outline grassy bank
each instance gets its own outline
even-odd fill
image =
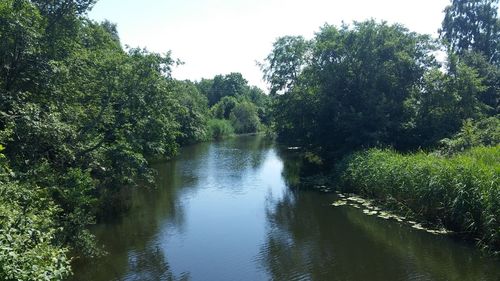
[[[389,150],[373,149],[353,154],[345,159],[339,168],[341,186],[347,191],[361,194],[368,197],[379,199],[387,204],[394,203],[411,214],[433,225],[441,226],[475,240],[483,247],[498,252],[500,248],[500,145],[493,147],[477,147],[453,156],[447,157],[420,152],[415,154],[405,155]]]

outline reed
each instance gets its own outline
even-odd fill
[[[213,139],[218,140],[234,135],[234,129],[229,120],[219,119],[210,119],[208,122],[208,138],[209,140]]]
[[[452,156],[442,156],[435,154],[420,152],[412,154],[403,154],[387,149],[372,149],[352,154],[344,159],[339,167],[339,180],[344,191],[357,193],[374,198],[386,203],[395,202],[413,215],[435,226],[441,226],[475,240],[484,248],[495,251],[500,251],[500,187],[499,183],[500,167],[500,145],[490,147],[476,147]]]

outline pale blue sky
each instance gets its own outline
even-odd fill
[[[93,19],[100,21],[106,19],[117,24],[122,43],[134,47],[145,47],[152,51],[164,53],[171,50],[174,58],[180,59],[186,63],[174,69],[173,76],[179,79],[198,80],[202,78],[211,78],[217,74],[226,74],[232,72],[241,72],[250,83],[265,89],[265,84],[261,79],[262,74],[255,61],[262,61],[271,50],[272,44],[277,37],[287,35],[302,35],[309,39],[325,23],[338,25],[343,21],[350,24],[353,20],[360,21],[371,18],[401,23],[411,30],[436,36],[443,17],[443,10],[450,0],[305,0],[255,0],[251,1],[235,0],[99,0],[89,15]]]

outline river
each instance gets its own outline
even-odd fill
[[[156,189],[143,188],[133,192],[131,210],[116,220],[98,225],[92,230],[109,255],[96,260],[75,262],[73,281],[168,280],[221,281],[297,280],[475,280],[500,280],[500,260],[484,256],[471,245],[449,237],[436,235],[412,228],[406,224],[365,215],[361,210],[348,206],[332,207],[337,195],[290,188],[291,183],[298,181],[296,152],[279,147],[273,142],[258,136],[245,136],[218,142],[198,144],[183,148],[176,159],[156,165],[158,176]]]

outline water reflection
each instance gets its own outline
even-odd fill
[[[213,202],[223,197],[216,190],[232,195],[240,193],[259,182],[255,174],[267,156],[272,143],[263,137],[243,137],[219,142],[199,144],[183,148],[182,153],[176,160],[155,164],[157,175],[157,189],[144,188],[132,191],[132,206],[130,212],[110,222],[96,226],[93,231],[109,255],[97,260],[76,260],[75,265],[75,274],[71,280],[192,280],[189,270],[173,273],[169,261],[170,255],[175,249],[169,245],[169,241],[184,237],[188,231],[186,224],[186,213],[191,198],[200,198],[202,202],[196,206],[206,207],[213,213],[226,214],[231,206],[231,198],[227,198],[225,204],[210,206]],[[200,220],[196,225],[209,228],[203,213],[190,220]],[[206,236],[201,233],[197,233],[198,238]]]
[[[298,186],[305,167],[295,153],[284,149],[277,149],[273,143],[261,137],[243,137],[219,142],[200,144],[184,148],[178,159],[157,164],[158,178],[157,189],[136,190],[132,195],[133,206],[131,211],[115,221],[99,225],[93,230],[110,255],[96,261],[81,260],[76,263],[74,280],[110,281],[114,280],[191,280],[213,281],[298,280],[500,280],[500,268],[498,260],[483,258],[474,249],[445,237],[433,236],[396,223],[365,215],[359,210],[349,207],[334,208],[330,204],[336,200],[335,195],[322,194],[289,187]]]
[[[332,208],[328,203],[336,200],[335,196],[303,191],[296,192],[290,191],[282,199],[268,205],[267,213],[269,225],[266,243],[262,246],[260,260],[269,273],[272,280],[469,280],[500,280],[499,264],[497,260],[482,257],[476,250],[464,244],[443,236],[437,236],[413,229],[403,224],[365,215],[358,209],[350,207]]]

